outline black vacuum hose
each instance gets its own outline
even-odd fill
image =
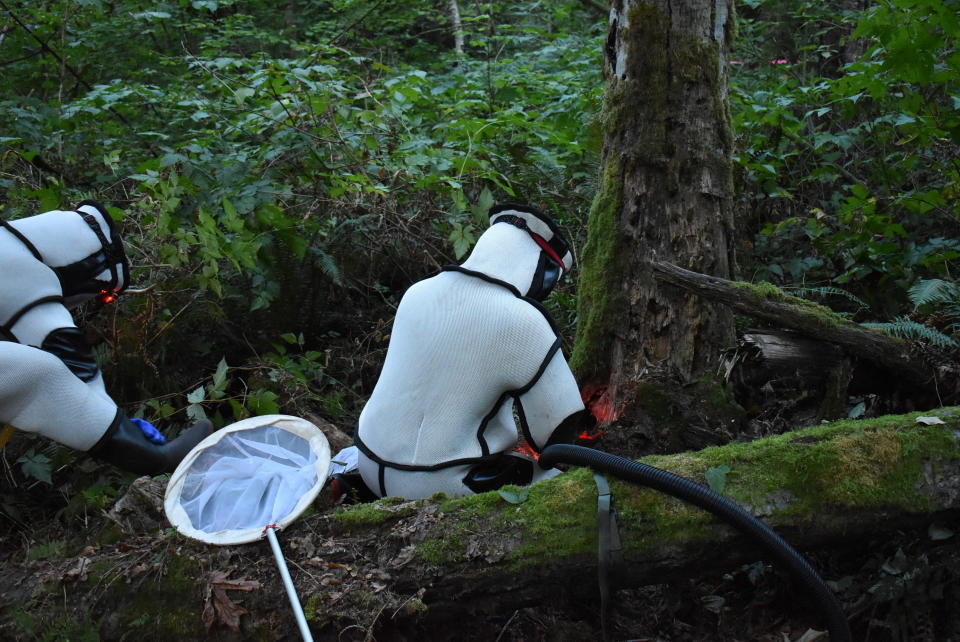
[[[825,613],[831,642],[849,642],[851,638],[848,624],[839,601],[813,568],[785,541],[761,521],[752,516],[735,503],[688,479],[654,467],[586,447],[564,444],[556,444],[544,448],[538,461],[545,468],[561,463],[589,467],[651,488],[675,497],[709,511],[756,540],[779,562],[783,563],[812,593],[815,600]]]

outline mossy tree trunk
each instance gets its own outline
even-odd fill
[[[714,367],[720,348],[732,342],[732,315],[722,306],[706,303],[691,294],[657,284],[648,260],[666,260],[703,273],[729,278],[731,270],[731,138],[727,105],[726,56],[734,18],[731,0],[615,0],[611,12],[604,62],[606,86],[601,182],[590,213],[587,242],[582,253],[577,337],[571,360],[575,371],[586,385],[605,390],[604,399],[611,409],[628,400],[625,391],[653,365],[689,381]]]

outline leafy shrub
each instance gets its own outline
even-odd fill
[[[920,279],[950,275],[960,257],[960,236],[956,157],[960,140],[960,76],[957,43],[960,27],[957,1],[887,0],[871,4],[864,13],[840,13],[830,4],[752,2],[753,18],[745,20],[746,50],[764,58],[752,66],[737,67],[733,77],[735,128],[739,134],[739,162],[747,233],[757,234],[744,245],[752,273],[761,278],[790,283],[841,284],[869,302],[875,315],[885,319],[904,307],[906,290]],[[800,46],[785,34],[778,55],[770,51],[772,18],[786,14],[795,33],[816,32],[819,41]],[[774,55],[788,64],[767,64]]]

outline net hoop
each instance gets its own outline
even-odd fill
[[[225,529],[211,532],[197,528],[180,501],[184,488],[184,483],[194,464],[201,455],[229,435],[242,431],[271,426],[294,434],[307,442],[316,459],[313,465],[316,475],[315,483],[301,495],[292,510],[273,521],[276,529],[282,529],[296,519],[314,500],[322,488],[328,474],[331,456],[329,444],[321,430],[309,421],[289,415],[263,415],[245,419],[225,427],[208,436],[194,447],[179,464],[167,484],[164,501],[166,515],[171,524],[183,535],[209,544],[228,545],[247,543],[261,538],[268,523],[242,528]]]

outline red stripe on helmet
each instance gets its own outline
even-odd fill
[[[563,261],[552,247],[548,243],[544,238],[528,229],[529,234],[538,245],[547,253],[550,258],[560,265],[564,272],[566,271],[566,267]]]

